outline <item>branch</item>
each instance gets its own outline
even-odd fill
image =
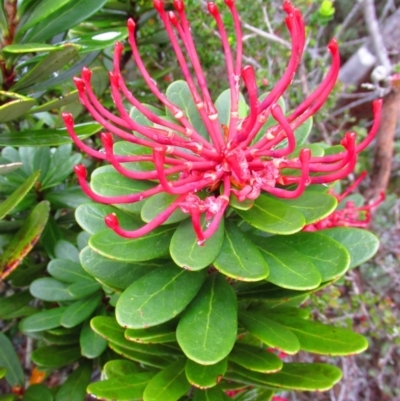
[[[368,31],[370,35],[375,53],[380,63],[386,70],[386,78],[392,70],[392,66],[386,50],[382,36],[380,31],[378,22],[375,11],[374,0],[363,0],[363,8],[364,16]]]

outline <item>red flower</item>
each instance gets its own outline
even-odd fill
[[[164,24],[185,80],[210,140],[205,139],[193,126],[186,115],[161,92],[147,71],[139,53],[135,37],[135,21],[128,20],[129,40],[134,60],[148,87],[157,99],[175,117],[173,121],[161,118],[140,102],[127,88],[121,75],[120,66],[123,44],[116,43],[114,57],[114,70],[110,73],[111,91],[119,116],[113,114],[101,105],[91,87],[91,71],[85,67],[80,78],[75,78],[80,100],[91,114],[106,130],[101,136],[105,152],[97,151],[84,144],[74,132],[72,115],[63,115],[69,133],[77,145],[88,154],[111,163],[119,173],[134,180],[158,180],[158,184],[145,192],[122,196],[106,197],[94,193],[86,181],[86,171],[83,165],[76,166],[75,170],[84,192],[95,201],[108,204],[136,202],[161,192],[176,195],[176,200],[152,221],[135,231],[127,231],[120,227],[116,215],[109,215],[106,219],[107,225],[120,235],[129,238],[135,238],[146,234],[164,222],[178,208],[190,215],[200,244],[214,234],[233,195],[240,201],[256,199],[263,191],[282,198],[294,198],[300,196],[309,184],[329,183],[347,176],[354,169],[357,155],[371,142],[377,131],[381,109],[381,99],[373,103],[375,121],[367,137],[357,146],[355,133],[346,133],[341,143],[346,150],[333,155],[313,158],[309,149],[302,149],[298,157],[290,156],[297,146],[294,131],[321,108],[335,84],[340,65],[337,43],[334,39],[328,46],[332,56],[332,66],[318,88],[293,111],[285,116],[277,102],[291,83],[302,55],[305,42],[305,29],[301,13],[286,0],[282,9],[287,13],[286,22],[292,41],[291,55],[285,72],[275,86],[263,100],[258,99],[255,73],[252,66],[242,66],[242,35],[239,16],[233,0],[225,0],[233,19],[236,37],[236,50],[233,56],[226,31],[217,7],[213,2],[208,3],[208,10],[216,21],[225,55],[230,93],[230,122],[227,128],[218,122],[218,113],[211,97],[190,30],[182,0],[174,0],[175,11],[165,12],[162,0],[154,0],[154,6]],[[119,156],[113,153],[113,134],[126,141],[151,149],[152,155]],[[132,119],[124,106],[122,96],[151,122],[153,126],[144,126]],[[147,172],[134,172],[125,168],[121,163],[151,161],[155,170]],[[247,92],[249,103],[249,114],[243,118],[239,117],[239,98],[241,85]],[[275,126],[262,130],[266,120],[271,114],[277,122]],[[206,230],[202,230],[200,219],[204,212],[209,220]],[[201,199],[195,192],[207,190],[206,199]],[[296,189],[286,189],[289,184]],[[301,174],[292,174],[295,169]]]
[[[385,194],[381,193],[378,199],[362,206],[356,206],[353,201],[347,201],[343,208],[334,210],[334,212],[324,219],[312,224],[308,225],[303,228],[303,231],[315,231],[328,228],[339,227],[350,227],[367,228],[371,221],[373,210],[377,208],[385,199]],[[368,172],[364,172],[341,194],[337,194],[332,190],[328,191],[331,195],[335,196],[339,203],[342,201],[356,189],[366,176]]]

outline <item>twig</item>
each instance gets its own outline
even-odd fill
[[[276,35],[271,33],[266,32],[247,23],[242,23],[243,27],[259,35],[260,36],[280,44],[289,49],[291,49],[291,47],[290,43]]]
[[[391,72],[392,66],[387,53],[380,30],[375,10],[374,1],[372,0],[363,0],[362,4],[363,8],[364,16],[367,28],[370,35],[376,57],[377,57],[381,65],[386,68],[386,73],[388,74]]]

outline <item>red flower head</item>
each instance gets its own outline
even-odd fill
[[[307,225],[303,228],[303,231],[314,231],[336,227],[350,227],[367,228],[371,222],[373,210],[377,208],[385,199],[385,194],[382,192],[377,200],[361,206],[356,206],[355,202],[351,200],[347,200],[342,207],[337,209],[327,217],[313,224]],[[348,195],[350,195],[354,191],[367,175],[367,172],[363,172],[342,194],[337,194],[332,190],[328,191],[331,195],[335,196],[339,203],[344,201]]]
[[[335,84],[340,66],[339,52],[336,41],[332,40],[328,47],[332,57],[332,65],[319,87],[294,110],[285,115],[277,102],[291,83],[302,55],[305,42],[305,29],[301,13],[286,0],[283,7],[287,15],[286,24],[292,39],[291,55],[285,72],[265,98],[259,99],[253,66],[242,66],[242,36],[240,20],[233,0],[225,0],[233,20],[236,37],[236,50],[231,49],[222,19],[215,3],[208,2],[208,10],[216,22],[224,51],[230,92],[230,113],[227,127],[220,123],[217,109],[210,95],[192,36],[182,0],[174,0],[175,11],[165,12],[162,0],[154,0],[154,6],[164,24],[183,76],[207,135],[198,132],[184,111],[160,91],[146,69],[137,47],[134,20],[128,20],[129,40],[134,60],[149,89],[173,118],[162,118],[140,102],[127,88],[121,75],[120,66],[123,45],[116,42],[114,56],[114,69],[110,74],[112,96],[119,115],[115,115],[102,106],[91,88],[91,71],[85,67],[80,78],[75,78],[80,100],[91,114],[106,130],[101,136],[105,152],[94,150],[80,141],[74,131],[72,115],[63,115],[68,130],[76,145],[90,155],[109,162],[121,174],[134,180],[157,180],[158,184],[144,192],[121,196],[107,197],[96,194],[86,181],[86,170],[81,164],[75,170],[84,192],[97,202],[111,204],[136,202],[162,192],[177,196],[175,200],[152,221],[135,231],[127,231],[121,228],[115,214],[106,218],[107,225],[120,235],[129,238],[135,238],[146,234],[164,222],[178,208],[190,215],[200,244],[214,234],[233,196],[239,201],[256,199],[262,191],[283,198],[294,198],[301,195],[308,184],[329,183],[347,176],[354,168],[357,155],[370,143],[377,131],[381,109],[381,100],[375,101],[373,105],[375,121],[367,137],[358,145],[354,133],[347,133],[341,142],[345,151],[322,157],[312,157],[310,149],[302,149],[297,157],[291,156],[296,147],[295,130],[321,108]],[[115,154],[113,150],[113,135],[150,150],[152,154],[124,156]],[[143,125],[131,118],[123,103],[122,96],[150,121],[150,125]],[[121,163],[151,161],[154,167],[152,171],[140,172],[129,170]],[[243,118],[239,110],[241,88],[246,89],[250,111]],[[209,221],[204,232],[199,219],[203,213]],[[265,128],[265,123],[271,115],[276,121],[275,125]],[[198,192],[203,190],[206,196],[199,197]]]

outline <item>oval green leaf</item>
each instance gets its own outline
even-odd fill
[[[28,387],[28,388],[24,394],[22,401],[35,401],[39,400],[44,401],[53,401],[53,396],[51,392],[47,387],[42,384],[35,384]]]
[[[189,359],[188,358],[185,368],[186,376],[191,385],[201,389],[207,389],[216,386],[222,379],[227,369],[227,359],[222,360],[216,364],[212,365],[201,365]]]
[[[87,392],[98,399],[106,400],[131,401],[141,400],[143,396],[143,392],[150,379],[155,375],[151,372],[144,372],[142,373],[133,373],[122,376],[112,378],[103,381],[92,383],[87,387]]]
[[[358,266],[365,262],[374,256],[379,247],[379,241],[376,236],[368,231],[359,228],[341,227],[334,228],[320,231],[320,234],[328,236],[341,244],[345,247],[350,255],[350,269]]]
[[[25,376],[21,364],[15,351],[13,345],[6,335],[0,332],[0,366],[5,368],[6,370],[5,378],[10,386],[23,386],[25,381]]]
[[[318,287],[321,282],[321,275],[310,259],[305,256],[292,247],[285,245],[284,241],[281,241],[281,236],[267,237],[269,238],[259,237],[253,237],[253,241],[258,247],[269,266],[270,272],[268,277],[268,281],[283,288],[298,290],[310,290]]]
[[[163,192],[158,194],[154,195],[146,200],[142,208],[141,213],[141,219],[147,223],[151,221],[156,217],[176,200],[178,196],[171,195]],[[189,214],[183,213],[178,207],[163,224],[164,225],[176,223],[189,218]]]
[[[56,369],[60,368],[64,366],[70,365],[78,360],[81,356],[80,352],[80,348],[75,346],[44,346],[33,351],[31,357],[33,362],[43,368],[51,368]]]
[[[51,309],[42,311],[37,313],[22,320],[20,324],[20,330],[23,332],[38,332],[55,328],[60,326],[61,317],[68,307],[59,307]]]
[[[232,351],[229,355],[229,359],[247,369],[255,371],[262,373],[273,373],[278,371],[282,368],[283,364],[281,360],[278,356],[264,348],[252,346],[252,345],[237,343]]]
[[[350,261],[350,256],[345,247],[338,242],[318,232],[302,232],[289,236],[281,237],[279,241],[293,248],[308,258],[318,270],[321,275],[322,282],[333,280],[339,277],[345,273],[349,267]]]
[[[241,230],[231,223],[227,223],[225,229],[225,235],[221,250],[218,255],[213,264],[222,273],[239,281],[258,281],[267,278],[269,271],[268,265],[258,249],[246,236]]]
[[[196,295],[203,283],[206,272],[189,272],[174,266],[169,265],[158,268],[143,276],[126,289],[118,300],[116,308],[116,316],[119,324],[127,328],[139,329],[157,325],[172,319],[183,310]]]
[[[99,292],[90,297],[78,300],[68,307],[64,312],[61,317],[60,324],[64,327],[70,328],[78,325],[90,317],[95,310],[98,306],[103,295]]]
[[[301,196],[295,199],[288,199],[284,200],[282,199],[279,201],[292,207],[303,215],[307,224],[311,224],[324,218],[331,214],[335,209],[337,205],[337,201],[335,197],[331,195],[324,193],[316,191],[305,191]]]
[[[33,296],[44,301],[55,302],[71,301],[77,298],[68,292],[68,285],[52,278],[45,277],[33,281],[30,287],[30,291]]]
[[[113,206],[96,203],[85,203],[77,208],[75,212],[75,217],[78,223],[82,228],[82,229],[91,234],[94,234],[107,228],[104,219],[108,214],[114,213],[116,214],[122,227],[128,230],[136,229],[140,227],[140,220],[136,217]]]
[[[67,283],[72,283],[84,281],[85,282],[93,280],[81,266],[81,265],[70,260],[62,259],[54,259],[47,265],[47,270],[52,277],[60,281]]]
[[[200,270],[210,265],[215,259],[220,251],[224,237],[224,220],[222,220],[217,230],[212,237],[207,240],[202,246],[199,246],[197,237],[194,231],[191,219],[181,222],[172,237],[170,247],[170,253],[172,258],[177,265],[188,270]],[[203,229],[205,225],[205,221],[203,221]]]
[[[133,282],[161,265],[154,262],[149,262],[130,264],[132,263],[121,262],[105,258],[86,246],[80,253],[80,259],[83,267],[86,271],[88,273],[101,283],[117,291],[121,291],[130,286]]]
[[[239,314],[239,319],[245,328],[247,330],[261,341],[269,346],[277,349],[291,355],[296,354],[300,348],[300,344],[295,334],[290,330],[278,323],[265,317],[264,314],[255,312],[244,311]]]
[[[209,365],[215,364],[225,358],[233,348],[237,334],[237,302],[235,293],[222,275],[216,273],[208,276],[204,284],[196,297],[185,311],[178,324],[177,331],[177,341],[188,358],[200,364]]]
[[[338,327],[323,324],[318,322],[314,322],[287,315],[268,312],[267,316],[271,319],[277,322],[291,330],[296,335],[299,340],[301,349],[310,352],[326,355],[351,355],[363,352],[368,346],[367,340],[361,335],[350,330]]]
[[[84,324],[80,333],[79,341],[81,349],[81,355],[89,359],[93,359],[96,358],[102,354],[106,349],[108,344],[106,340],[92,330],[88,321],[84,323]]]
[[[304,216],[298,211],[296,209],[269,196],[261,195],[256,200],[252,208],[248,210],[244,210],[236,209],[237,212],[246,222],[262,231],[277,234],[288,235],[300,231],[304,226],[306,224]]]
[[[190,383],[186,380],[185,369],[186,359],[180,359],[158,373],[150,380],[145,389],[143,395],[143,401],[176,401],[189,391],[190,387]]]

